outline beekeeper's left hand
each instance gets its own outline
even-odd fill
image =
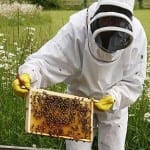
[[[17,93],[16,94],[23,97],[27,95],[29,92],[31,85],[31,78],[29,74],[25,73],[21,75],[17,75],[17,78],[12,82],[12,86],[13,90]]]
[[[115,100],[111,95],[107,95],[103,97],[99,100],[100,101],[94,102],[95,107],[100,111],[104,112],[109,111],[112,107],[115,101]]]

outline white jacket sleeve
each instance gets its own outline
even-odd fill
[[[81,42],[80,39],[84,39],[81,34],[78,38],[74,30],[73,24],[70,20],[56,35],[55,37],[46,43],[43,47],[35,53],[29,56],[26,60],[24,64],[20,66],[19,70],[19,74],[26,73],[30,74],[32,81],[32,86],[37,88],[42,87],[46,87],[53,84],[65,81],[67,79],[72,75],[76,73],[80,67],[80,50],[81,48],[79,43]]]
[[[123,79],[115,85],[107,92],[113,96],[114,96],[115,100],[116,100],[114,105],[113,108],[114,111],[117,110],[127,107],[134,103],[140,95],[142,93],[144,81],[146,77],[147,56],[147,39],[144,31],[139,22],[137,20],[137,23],[133,25],[140,28],[135,28],[135,34],[134,32],[135,38],[133,44],[133,49],[132,47],[131,51],[126,51],[124,63],[124,68]]]

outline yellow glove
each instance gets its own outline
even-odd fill
[[[100,111],[104,111],[102,112],[109,111],[111,109],[115,101],[113,97],[109,95],[107,95],[103,97],[98,101],[94,103],[95,107]]]
[[[31,86],[31,79],[29,75],[30,74],[26,74],[26,73],[21,75],[19,75],[21,76],[17,75],[17,79],[15,79],[12,83],[12,87],[13,89],[17,94],[18,95],[23,97],[28,94],[29,91]]]

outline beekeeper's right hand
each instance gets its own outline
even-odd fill
[[[94,103],[95,107],[100,111],[105,112],[109,111],[112,107],[115,101],[114,97],[110,95],[106,95],[102,97],[99,101]]]
[[[16,79],[12,82],[12,86],[13,90],[17,93],[16,94],[23,97],[27,95],[31,87],[31,78],[29,74],[25,73],[26,74],[17,75]]]

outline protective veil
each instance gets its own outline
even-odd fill
[[[102,12],[97,14],[96,14],[92,20],[91,21],[91,28],[93,36],[94,39],[99,48],[109,53],[112,53],[117,51],[118,50],[124,49],[130,45],[133,39],[132,32],[132,24],[129,18],[126,16],[122,14],[114,12]]]
[[[141,24],[135,17],[130,18],[126,15],[118,12],[106,12],[106,14],[97,11],[103,5],[112,5],[128,9],[131,14],[133,13],[134,0],[101,0],[98,2],[94,3],[87,9],[85,9],[71,16],[69,21],[57,34],[54,38],[49,41],[38,51],[27,58],[25,63],[19,68],[19,74],[26,73],[30,74],[32,82],[32,86],[39,88],[40,87],[46,87],[55,83],[64,82],[67,84],[67,93],[93,98],[100,99],[103,95],[108,94],[112,95],[115,99],[115,102],[111,111],[107,112],[99,112],[95,111],[95,115],[97,119],[97,126],[99,129],[98,142],[99,150],[124,150],[125,139],[127,130],[128,112],[128,106],[135,102],[141,93],[145,77],[146,77],[146,64],[147,56],[146,52],[147,46],[147,41],[145,33]],[[105,25],[111,25],[110,21],[114,21],[112,29],[117,31],[118,38],[125,36],[127,41],[121,48],[120,42],[118,45],[114,42],[110,42],[118,39],[113,38],[107,41],[109,44],[105,47],[100,41],[102,40],[101,36],[96,39],[97,36],[109,27]],[[91,143],[70,141],[66,141],[66,150],[91,150]],[[96,18],[101,18],[106,19],[106,23],[110,23],[104,25],[99,30],[100,22],[95,27],[95,23]],[[120,24],[115,24],[116,17],[120,18]],[[113,19],[106,18],[110,15]],[[111,50],[108,45],[110,44],[112,48]]]
[[[89,39],[90,43],[89,44],[91,55],[97,59],[102,61],[106,61],[110,62],[116,60],[120,56],[122,52],[119,50],[123,50],[131,45],[133,40],[132,18],[132,17],[134,2],[134,0],[129,1],[123,0],[125,1],[113,0],[114,1],[108,0],[100,0],[97,7],[97,11],[92,14],[94,16],[90,17],[88,31],[89,29]],[[112,54],[107,54],[110,53]]]

